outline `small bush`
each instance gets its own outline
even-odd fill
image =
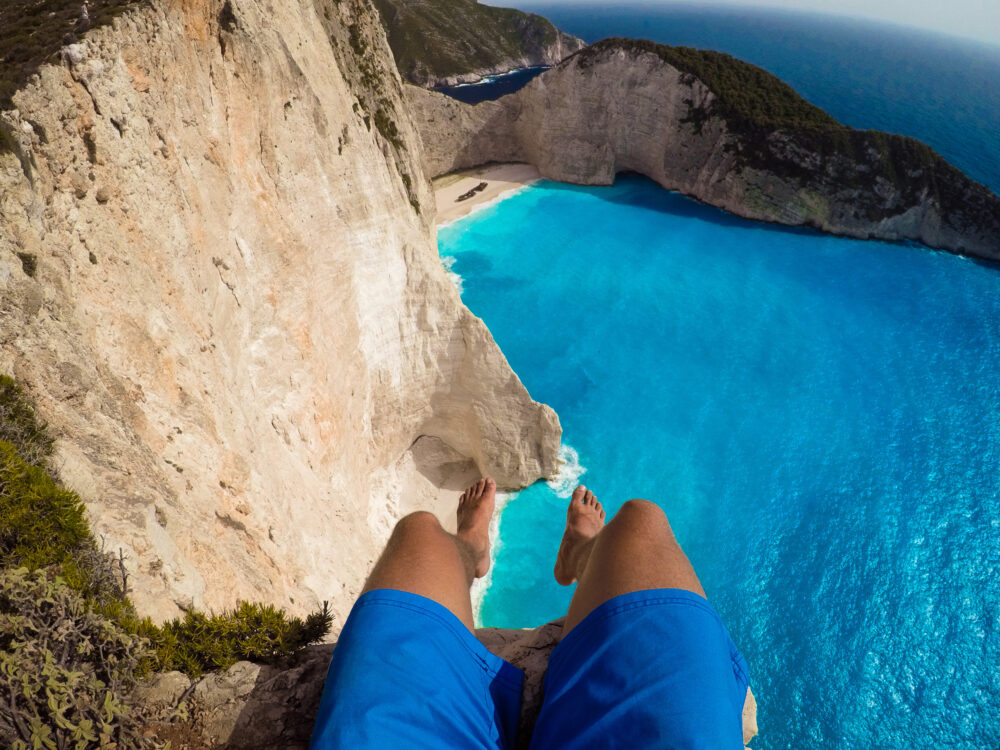
[[[397,148],[402,148],[403,144],[401,136],[395,123],[391,118],[388,112],[383,108],[379,106],[374,115],[374,122],[381,135],[388,141]]]
[[[47,433],[47,425],[37,417],[23,389],[10,377],[0,374],[0,440],[12,444],[18,455],[29,464],[44,468],[53,451],[53,440]]]
[[[76,494],[60,488],[43,469],[29,464],[21,458],[13,444],[0,440],[0,518],[4,519],[0,527],[0,567],[22,566],[33,569],[55,564],[73,564],[73,557],[91,538],[82,503]]]
[[[304,621],[296,617],[289,617],[282,611],[270,605],[241,602],[235,610],[212,616],[190,611],[185,617],[157,626],[147,619],[136,624],[135,631],[149,640],[155,650],[153,668],[157,671],[178,670],[196,678],[206,671],[227,668],[238,661],[247,660],[270,664],[322,639],[330,630],[332,618],[326,602],[321,610],[308,615]]]
[[[123,560],[105,552],[92,536],[79,495],[59,486],[43,466],[52,449],[52,440],[19,386],[11,378],[0,375],[0,524],[0,747],[32,750],[93,747],[146,748],[154,744],[137,736],[126,695],[136,678],[155,670],[180,670],[195,678],[208,670],[223,669],[242,659],[272,663],[322,639],[329,632],[333,617],[326,606],[302,620],[269,605],[242,602],[234,611],[213,616],[191,611],[183,619],[157,626],[148,618],[140,621],[128,596]]]
[[[151,748],[159,746],[140,733],[141,719],[126,697],[134,685],[138,667],[145,654],[144,640],[119,628],[89,608],[84,598],[61,579],[43,571],[30,572],[25,568],[0,570],[0,745],[13,750],[104,747]]]

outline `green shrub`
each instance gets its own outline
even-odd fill
[[[403,142],[395,122],[391,118],[389,114],[383,107],[379,107],[374,114],[374,122],[381,135],[388,141],[397,148],[403,148]]]
[[[11,443],[20,457],[31,465],[44,467],[47,460],[52,454],[53,440],[47,433],[47,425],[37,417],[23,389],[10,377],[0,374],[0,441]]]
[[[43,63],[56,59],[61,47],[86,32],[80,23],[82,0],[3,0],[0,4],[0,108],[9,105],[11,97],[38,69]],[[90,27],[95,28],[108,24],[130,7],[146,0],[89,0]],[[12,145],[0,137],[0,151],[13,150]]]
[[[29,464],[21,458],[13,444],[0,440],[0,516],[3,520],[0,530],[0,567],[24,566],[33,570],[50,565],[72,563],[74,554],[91,539],[82,503],[76,494],[60,488],[43,469]]]
[[[104,747],[150,748],[159,746],[140,732],[141,718],[126,696],[135,683],[138,667],[146,652],[142,638],[128,633],[90,609],[84,598],[61,579],[43,571],[30,572],[25,568],[0,570],[0,746],[20,750]]]
[[[157,671],[179,670],[194,678],[206,671],[227,668],[238,661],[247,660],[265,663],[273,663],[323,638],[330,630],[332,616],[325,602],[322,609],[307,616],[305,620],[289,616],[275,607],[258,603],[241,602],[235,610],[211,616],[200,612],[189,612],[182,618],[157,626],[148,618],[129,627],[150,641],[154,650],[152,667]]]
[[[302,620],[269,605],[243,602],[233,611],[217,615],[189,612],[183,619],[156,626],[150,619],[140,620],[128,598],[124,562],[100,548],[91,533],[80,496],[59,486],[43,467],[30,464],[22,454],[34,456],[41,461],[51,453],[52,443],[44,423],[38,420],[23,390],[9,377],[0,375],[0,437],[0,498],[0,571],[16,569],[41,570],[61,576],[59,585],[77,593],[78,610],[85,619],[95,617],[132,636],[149,639],[152,647],[136,662],[140,672],[178,669],[194,677],[208,670],[223,669],[242,659],[271,663],[323,638],[329,631],[333,619],[326,605]]]

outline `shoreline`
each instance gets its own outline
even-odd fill
[[[445,89],[462,88],[462,87],[483,85],[496,82],[498,79],[518,73],[526,71],[539,70],[548,70],[553,66],[547,65],[535,65],[525,67],[515,68],[500,72],[487,74],[474,81],[461,82],[453,84],[443,84],[432,87],[431,90],[441,92]]]
[[[436,219],[435,224],[438,229],[508,197],[541,180],[542,176],[534,166],[526,163],[503,163],[483,166],[451,173],[431,180],[436,206]],[[466,200],[460,202],[455,199],[486,181],[487,187]]]

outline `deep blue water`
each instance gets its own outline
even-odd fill
[[[465,301],[486,323],[532,395],[558,410],[566,443],[578,452],[584,481],[612,512],[628,497],[647,497],[664,507],[708,594],[748,659],[760,704],[758,748],[1000,748],[1000,296],[1000,269],[915,246],[854,241],[748,222],[665,191],[637,176],[620,176],[614,188],[584,188],[546,182],[438,231],[440,249],[463,280]],[[562,615],[572,592],[555,584],[551,573],[567,501],[542,482],[512,498],[501,515],[499,551],[480,617],[488,625],[526,628]]]
[[[760,706],[758,748],[1000,748],[1000,268],[909,245],[854,241],[747,222],[665,191],[640,177],[624,176],[610,189],[543,183],[439,231],[440,250],[464,281],[463,299],[487,324],[532,396],[555,407],[564,427],[564,443],[577,451],[584,481],[613,512],[628,496],[648,497],[665,508],[708,593],[749,661]],[[518,3],[588,40],[621,34],[725,51],[767,68],[846,124],[904,133],[924,140],[973,177],[1000,191],[1000,49],[891,27],[776,12],[550,5]],[[542,482],[513,497],[503,512],[494,575],[480,612],[485,624],[526,628],[562,615],[571,593],[550,577],[571,480],[557,492]]]
[[[517,91],[538,75],[548,69],[544,66],[520,69],[503,74],[488,77],[479,83],[441,87],[437,90],[465,103],[476,104],[483,101],[494,100],[504,95]]]
[[[722,7],[709,8],[663,3],[598,5],[519,0],[492,4],[511,5],[546,16],[560,28],[589,42],[611,36],[647,38],[663,43],[723,51],[763,67],[793,86],[800,94],[847,125],[905,134],[921,139],[976,180],[1000,193],[1000,47],[875,23],[845,21],[832,16]],[[942,2],[942,12],[948,12],[947,4]]]

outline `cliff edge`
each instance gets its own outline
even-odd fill
[[[808,225],[827,232],[858,238],[919,241],[932,247],[994,260],[1000,259],[1000,198],[968,178],[925,145],[911,138],[844,127],[766,71],[720,53],[669,47],[644,41],[609,39],[586,48],[530,82],[524,89],[495,101],[470,106],[435,93],[407,86],[407,97],[424,144],[425,170],[430,177],[490,162],[525,161],[535,165],[546,178],[580,184],[611,184],[619,171],[638,171],[662,185],[743,217],[789,225]]]
[[[154,0],[113,4],[116,11],[51,57],[37,57],[0,112],[0,367],[27,386],[57,441],[56,469],[86,502],[93,527],[110,550],[123,549],[137,607],[160,620],[192,607],[219,610],[241,599],[263,600],[302,614],[328,598],[340,624],[398,515],[429,502],[470,474],[491,473],[503,487],[519,487],[558,470],[559,421],[550,409],[532,401],[482,323],[465,308],[439,262],[433,232],[433,199],[421,169],[421,145],[403,103],[401,84],[375,10],[363,0],[308,0],[276,4],[255,0]]]

